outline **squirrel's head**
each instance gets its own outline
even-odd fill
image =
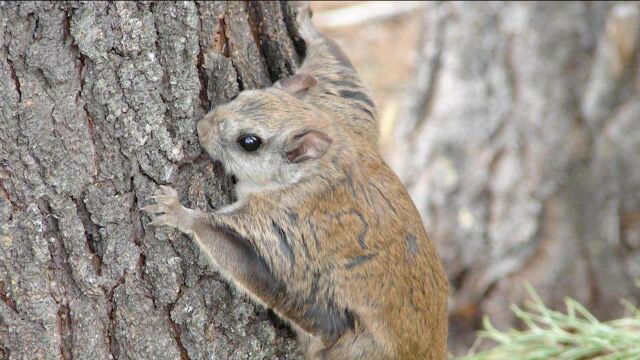
[[[238,197],[251,193],[281,189],[305,179],[331,170],[331,166],[340,155],[336,153],[337,139],[340,135],[335,130],[330,119],[311,104],[306,103],[302,96],[308,87],[315,84],[314,79],[305,75],[294,75],[277,83],[269,89],[243,91],[233,100],[217,107],[198,122],[197,127],[200,143],[213,159],[221,161],[226,170],[234,175],[238,181],[237,186]]]

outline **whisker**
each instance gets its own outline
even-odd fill
[[[229,152],[223,147],[221,147],[223,151],[223,153],[226,159],[230,164],[232,163],[237,170],[243,173],[246,177],[255,182],[255,180],[240,164],[237,160],[233,158]]]

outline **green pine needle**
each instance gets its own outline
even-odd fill
[[[531,286],[527,285],[526,288],[531,298],[522,309],[512,305],[512,311],[525,325],[525,330],[498,331],[486,316],[483,320],[484,330],[479,332],[479,341],[491,340],[498,345],[486,351],[470,354],[457,360],[508,360],[512,359],[529,360],[544,360],[548,359],[569,360],[635,360],[640,359],[640,309],[627,301],[621,301],[631,317],[605,322],[601,322],[579,303],[572,299],[566,299],[566,313],[551,310],[547,308]]]

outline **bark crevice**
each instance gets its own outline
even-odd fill
[[[13,62],[9,57],[9,53],[7,50],[7,58],[6,60],[10,70],[11,75],[11,79],[12,77],[14,83],[15,89],[18,95],[18,103],[20,103],[22,99],[22,96],[21,85],[16,73],[15,66]]]

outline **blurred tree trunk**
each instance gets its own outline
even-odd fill
[[[167,3],[101,2],[68,3],[0,2],[0,358],[42,359],[180,359],[278,359],[295,357],[295,341],[282,325],[238,295],[209,268],[207,260],[190,239],[171,230],[147,228],[149,218],[138,211],[159,184],[170,183],[178,189],[186,205],[204,207],[230,202],[231,180],[223,177],[219,166],[210,163],[198,145],[194,124],[210,107],[233,98],[242,89],[263,87],[293,70],[298,59],[291,10],[286,3],[194,2]]]
[[[443,257],[452,285],[450,345],[457,352],[468,346],[482,314],[487,314],[501,327],[515,324],[508,304],[521,302],[525,294],[522,283],[529,282],[549,304],[560,307],[565,296],[575,297],[604,318],[621,314],[620,297],[637,301],[640,297],[633,280],[640,277],[640,62],[639,58],[640,12],[638,3],[589,3],[575,2],[485,3],[468,2],[431,4],[426,9],[421,53],[413,84],[396,128],[394,149],[387,156],[408,186]]]

